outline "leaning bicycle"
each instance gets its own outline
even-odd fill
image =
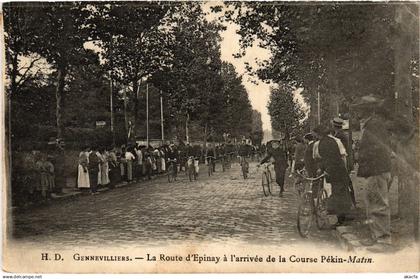
[[[241,168],[242,174],[244,179],[247,179],[248,178],[249,168],[249,164],[246,159],[246,156],[243,156],[241,159]]]
[[[272,194],[273,193],[272,188],[273,187],[271,171],[270,170],[270,165],[271,167],[272,163],[265,163],[261,166],[263,167],[262,175],[261,180],[262,178],[262,185],[264,196],[268,196]],[[258,167],[260,167],[259,164]]]
[[[324,178],[327,174],[325,172],[319,176],[314,178],[310,178],[305,176],[300,172],[297,173],[304,182],[305,186],[305,190],[303,192],[300,196],[300,198],[297,216],[297,228],[299,233],[301,237],[306,238],[310,232],[314,219],[315,219],[318,229],[324,229],[328,223],[327,216],[327,199],[328,197],[327,192],[324,188],[323,182]]]
[[[168,168],[167,172],[168,178],[168,182],[170,183],[174,181],[176,181],[177,175],[177,168],[176,164],[177,160],[175,159],[168,159]]]

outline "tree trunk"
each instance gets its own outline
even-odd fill
[[[67,69],[65,65],[59,65],[58,72],[56,92],[56,118],[57,136],[57,140],[63,140],[64,133],[63,118],[64,98],[64,94],[65,78],[67,73]]]
[[[189,136],[189,121],[190,117],[188,112],[187,115],[185,125],[186,141],[188,142],[190,141]]]
[[[336,54],[331,50],[327,55],[327,67],[328,65],[327,74],[327,80],[328,88],[327,92],[328,96],[328,102],[327,119],[323,119],[324,124],[330,120],[338,115],[338,94],[339,94],[338,90],[337,67]]]
[[[128,143],[128,138],[127,140],[129,130],[128,120],[127,109],[127,95],[125,90],[123,90],[123,102],[124,116],[125,132],[125,139],[126,137],[127,141]]]
[[[135,79],[131,82],[133,83],[133,87],[134,105],[134,118],[133,129],[133,138],[136,139],[136,129],[138,126],[139,121],[138,121],[139,103],[139,84],[137,79]]]
[[[204,144],[205,149],[207,145],[208,129],[208,125],[209,124],[205,123],[204,132],[204,142],[203,140]]]
[[[411,75],[410,68],[412,55],[411,48],[410,13],[407,5],[401,4],[396,6],[395,16],[395,20],[399,30],[398,35],[395,39],[394,62],[395,66],[395,99],[396,103],[395,110],[397,114],[403,116],[407,121],[412,122],[412,103],[411,90],[412,86],[411,81]],[[410,199],[411,195],[409,192],[410,187],[407,183],[408,181],[405,177],[404,169],[407,167],[400,164],[405,160],[398,160],[398,175],[399,179],[398,188],[398,213],[400,217],[405,218],[412,212],[410,206]],[[398,158],[404,158],[403,146],[399,146],[397,153]]]
[[[64,93],[65,79],[67,72],[67,68],[65,64],[61,64],[58,68],[58,72],[56,92],[56,114],[57,136],[57,143],[59,143],[63,142],[64,133],[63,116],[64,103],[65,99]],[[55,161],[54,168],[55,166],[56,188],[53,190],[56,192],[61,192],[63,187],[65,187],[65,162],[66,158],[64,150],[64,146],[58,144],[56,145],[55,156]]]

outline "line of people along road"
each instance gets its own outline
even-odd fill
[[[189,161],[193,164],[197,176],[199,172],[199,165],[209,161],[215,171],[215,165],[216,161],[231,161],[238,156],[243,157],[259,157],[266,152],[265,145],[255,146],[248,144],[244,141],[239,144],[229,143],[231,142],[218,144],[208,143],[204,148],[204,145],[193,145],[189,143],[176,145],[173,143],[156,147],[140,145],[123,145],[119,148],[114,147],[108,148],[87,147],[79,154],[78,163],[78,170],[77,185],[80,190],[86,192],[93,194],[98,194],[98,187],[105,187],[114,188],[117,183],[128,183],[149,180],[154,176],[166,173],[168,168],[169,164],[176,164],[176,174],[178,171],[187,171]]]

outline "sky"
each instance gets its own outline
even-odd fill
[[[256,84],[250,81],[250,77],[245,68],[245,62],[248,62],[252,66],[256,66],[255,58],[262,59],[266,59],[270,56],[270,52],[257,46],[254,46],[246,51],[246,56],[239,58],[234,58],[232,55],[238,52],[240,48],[239,43],[240,35],[235,34],[239,27],[235,24],[228,24],[226,29],[221,35],[223,40],[221,44],[221,52],[222,60],[232,63],[235,67],[238,73],[243,76],[243,83],[248,92],[252,107],[261,113],[264,130],[271,130],[270,118],[268,114],[267,103],[269,99],[270,89],[270,85],[261,81],[254,77],[253,80],[258,82]]]
[[[229,62],[234,65],[238,74],[243,76],[243,83],[248,93],[253,109],[258,110],[261,114],[264,130],[271,130],[271,125],[270,118],[268,114],[267,105],[269,99],[270,89],[270,85],[261,81],[254,77],[251,78],[258,83],[256,84],[252,82],[245,68],[245,63],[248,62],[253,67],[257,66],[255,60],[257,58],[261,60],[266,59],[270,57],[270,52],[267,50],[254,45],[253,47],[246,50],[246,55],[240,58],[234,58],[233,54],[237,54],[240,49],[239,40],[241,36],[235,33],[239,30],[239,26],[233,23],[228,23],[224,22],[223,24],[228,28],[221,33],[222,40],[221,45],[221,56],[222,60]],[[207,14],[207,19],[212,20],[218,19],[216,15],[210,12],[210,6],[217,5],[223,5],[223,3],[213,1],[204,4],[203,9]]]

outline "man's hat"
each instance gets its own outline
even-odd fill
[[[338,127],[342,127],[343,125],[343,120],[341,118],[337,117],[336,117],[330,122],[334,125],[332,126]]]
[[[314,135],[312,133],[308,133],[304,135],[304,139],[306,139],[310,141],[314,139]]]

